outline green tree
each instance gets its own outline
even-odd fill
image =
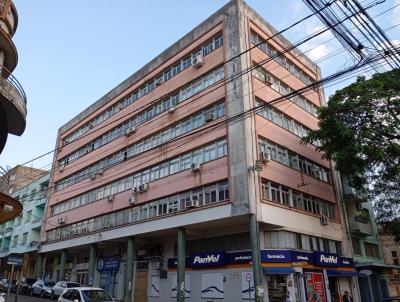
[[[363,77],[359,77],[356,82],[336,92],[329,99],[328,105],[319,110],[319,130],[311,131],[309,135],[303,139],[303,143],[319,141],[320,145],[316,148],[322,152],[324,158],[334,160],[339,171],[348,177],[352,186],[356,189],[366,191],[373,200],[378,222],[384,224],[390,224],[393,230],[399,231],[400,219],[400,70],[394,70],[380,74],[375,74],[372,78],[367,80]],[[399,232],[396,237],[400,238]]]

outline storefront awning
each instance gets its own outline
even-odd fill
[[[363,275],[357,272],[349,271],[331,270],[327,270],[327,275],[330,276],[338,276],[336,277],[344,276],[348,276],[350,277],[355,276],[359,276]]]
[[[294,269],[289,267],[270,267],[266,268],[263,268],[263,271],[264,275],[272,275],[272,274],[276,275],[281,274],[285,275],[295,273]]]

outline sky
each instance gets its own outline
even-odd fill
[[[54,149],[58,129],[63,125],[136,71],[228,2],[227,0],[204,0],[200,1],[164,0],[143,1],[121,0],[116,1],[100,0],[73,1],[69,0],[40,0],[34,1],[14,0],[19,16],[18,28],[13,40],[18,50],[19,62],[14,74],[25,90],[28,101],[27,128],[21,137],[9,135],[7,143],[0,157],[0,167],[13,166],[25,163]],[[311,13],[302,0],[249,0],[246,2],[277,29],[281,30]],[[325,33],[301,47],[310,58],[318,61],[324,77],[351,63],[350,57],[344,52],[335,52],[342,49],[341,45],[334,39],[327,43],[322,43],[332,38],[331,33]],[[369,11],[371,17],[397,5],[399,5],[374,20],[384,29],[400,24],[400,0],[387,0]],[[324,26],[314,17],[287,32],[284,36],[294,43]],[[37,168],[50,169],[53,156],[53,152],[26,165]],[[325,88],[326,97],[355,80],[350,79]],[[386,32],[395,43],[400,42],[400,26]],[[364,5],[375,2],[371,0],[359,0]],[[325,57],[337,53],[332,57]]]

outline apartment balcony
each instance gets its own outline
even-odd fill
[[[349,218],[349,226],[350,232],[354,235],[363,237],[370,236],[374,234],[373,228],[369,214],[368,210],[365,209],[364,211],[361,211],[354,215],[350,215]]]
[[[31,228],[32,230],[36,230],[40,231],[42,224],[42,219],[38,218],[34,220],[31,223]]]
[[[342,180],[342,185],[343,193],[342,191],[343,197],[343,201],[348,202],[353,202],[362,203],[367,201],[366,197],[364,196],[358,192],[352,187],[351,187],[347,178],[343,177]]]
[[[44,194],[40,196],[39,196],[37,200],[35,202],[35,206],[38,207],[44,207],[46,203],[47,199],[45,194]]]
[[[7,227],[4,232],[4,237],[10,237],[12,235],[13,229],[12,227]]]

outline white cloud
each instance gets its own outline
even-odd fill
[[[315,47],[311,50],[308,52],[308,56],[314,61],[318,60],[324,57],[333,51],[332,50],[332,49],[325,44],[322,44]]]

